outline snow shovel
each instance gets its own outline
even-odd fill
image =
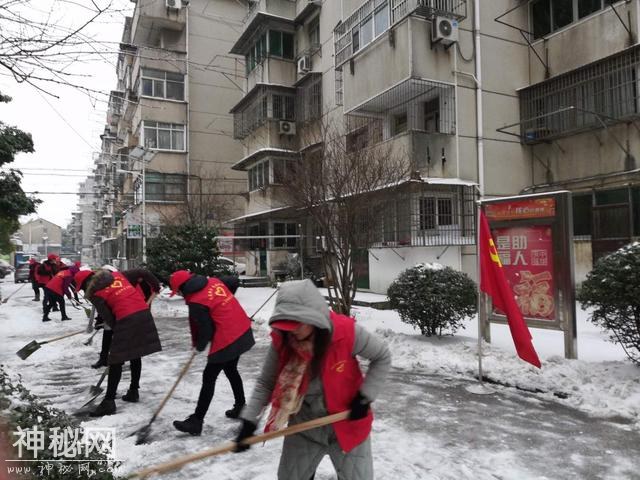
[[[93,339],[95,336],[99,331],[100,330],[96,330],[83,344],[87,346],[92,344],[93,340]]]
[[[25,360],[36,351],[43,345],[74,336],[85,332],[84,328],[83,330],[68,334],[48,340],[40,342],[34,340],[29,343],[15,353],[23,360]]]
[[[136,435],[136,446],[145,443],[151,432],[151,426],[173,393],[177,386],[189,369],[194,359],[198,352],[195,349],[191,354],[188,360],[183,367],[178,377],[173,385],[161,402],[148,424],[129,435],[130,436]]]
[[[128,475],[126,479],[138,478],[143,479],[151,475],[164,473],[176,470],[189,463],[214,456],[234,451],[237,445],[236,442],[227,442],[219,446],[205,450],[194,454],[183,456],[175,460],[141,470]],[[288,427],[284,429],[250,437],[242,441],[242,445],[251,445],[294,434],[346,420],[349,417],[350,411],[344,411],[335,414],[315,419]]]
[[[23,287],[27,285],[27,283],[24,283],[19,287],[12,293],[8,296],[6,298],[2,299],[2,304],[6,304],[10,298],[23,288]]]
[[[86,333],[91,333],[94,329],[94,320],[96,311],[95,306],[92,306],[89,312],[87,312],[88,308],[85,308],[85,313],[87,314],[88,320],[88,324],[86,329]]]
[[[91,386],[89,390],[90,399],[84,404],[83,404],[81,408],[85,407],[92,403],[99,395],[101,395],[104,390],[101,386],[103,382],[109,371],[109,367],[104,369],[104,370],[99,380],[96,385]]]

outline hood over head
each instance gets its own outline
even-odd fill
[[[331,323],[329,317],[329,308],[326,301],[312,281],[308,279],[285,282],[279,288],[273,312],[269,320],[270,325],[274,322],[284,320],[295,321],[310,325],[320,329],[331,330]]]
[[[187,295],[192,294],[206,287],[208,283],[207,277],[197,274],[193,274],[190,278],[180,285],[179,289],[183,295]]]

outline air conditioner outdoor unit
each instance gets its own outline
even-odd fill
[[[279,134],[282,135],[295,135],[296,133],[296,126],[295,122],[287,121],[280,121],[279,124]]]
[[[304,55],[298,59],[297,66],[297,70],[298,74],[303,74],[308,73],[311,69],[311,59],[310,55]]]
[[[441,43],[445,45],[449,45],[458,42],[459,34],[458,27],[460,26],[456,20],[445,17],[435,17],[433,21],[431,32],[432,32],[432,41],[435,43]]]
[[[165,0],[166,2],[166,7],[169,9],[174,9],[178,10],[182,8],[182,1],[180,0]]]

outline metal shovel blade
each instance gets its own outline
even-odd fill
[[[34,340],[29,343],[16,352],[17,356],[18,356],[23,360],[25,360],[42,346],[35,340]]]
[[[101,395],[104,390],[103,388],[95,386],[91,386],[89,391],[90,399],[84,404],[83,404],[81,408],[82,408],[86,407],[92,403]]]
[[[136,436],[136,440],[135,444],[140,445],[146,443],[151,433],[151,424],[148,424],[138,430],[133,434],[131,434]]]

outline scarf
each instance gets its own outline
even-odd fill
[[[287,335],[287,343],[284,364],[277,378],[271,401],[271,409],[266,422],[265,432],[281,430],[288,424],[289,417],[299,411],[309,383],[310,371],[310,364],[313,357],[313,350],[314,344],[313,335],[299,342],[293,335]]]

